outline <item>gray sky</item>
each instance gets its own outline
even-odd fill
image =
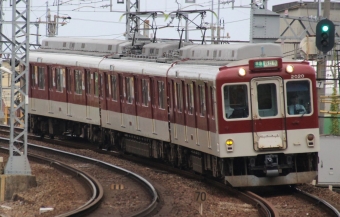
[[[98,38],[111,38],[124,39],[123,34],[125,30],[125,17],[120,20],[122,13],[117,11],[125,11],[125,4],[117,4],[117,0],[112,0],[113,5],[112,10],[118,12],[110,12],[110,0],[59,0],[59,16],[69,16],[72,18],[65,26],[59,26],[58,36]],[[224,21],[224,30],[221,31],[221,35],[225,37],[228,32],[231,40],[249,40],[249,22],[250,11],[249,7],[251,0],[236,0],[234,5],[238,7],[231,9],[231,3],[220,4],[220,19]],[[184,10],[199,10],[212,8],[212,0],[196,0],[196,4],[188,4],[183,0],[177,0],[178,4],[173,0],[140,0],[141,11],[162,11],[166,13],[177,10],[180,6]],[[57,4],[58,0],[50,0],[46,1],[38,0],[31,0],[31,21],[38,21],[36,20],[46,21],[46,16],[47,2],[52,16],[57,14]],[[165,28],[157,31],[157,38],[179,38],[177,31],[178,19],[173,22],[174,28]],[[10,21],[12,12],[8,0],[4,4],[5,21]],[[268,0],[268,9],[271,10],[273,5],[294,2],[293,0]],[[189,38],[194,39],[200,39],[202,34],[198,31],[190,31]],[[45,24],[40,24],[39,34],[41,35],[40,40],[46,36],[46,28]],[[164,21],[164,18],[158,18],[156,21],[157,26],[163,26],[170,20]],[[212,18],[211,13],[207,13],[204,21],[211,24]],[[11,26],[4,26],[3,33],[11,33]],[[217,13],[217,6],[218,0],[213,0],[214,11]],[[38,29],[34,26],[30,28],[31,34],[35,34]],[[200,18],[196,18],[193,22],[200,23]],[[34,42],[36,38],[31,36],[30,42]],[[205,35],[210,36],[211,32],[209,29]],[[188,29],[193,29],[196,27],[191,24]],[[189,19],[193,19],[196,15],[190,15]],[[220,0],[220,2],[229,2],[226,0]],[[183,21],[178,25],[184,25]],[[214,24],[217,18],[214,18]]]

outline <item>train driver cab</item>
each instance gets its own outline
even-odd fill
[[[237,85],[225,85],[223,89],[224,97],[225,114],[227,119],[246,118],[249,116],[248,96],[247,85],[243,84],[239,84]]]
[[[311,105],[311,100],[310,85],[309,81],[299,80],[301,81],[288,81],[286,85],[286,90],[287,90],[286,94],[287,98],[287,112],[289,116],[294,115],[307,115],[311,113],[312,112]]]

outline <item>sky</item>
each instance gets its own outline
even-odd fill
[[[72,18],[66,20],[67,24],[58,26],[58,36],[69,37],[99,38],[124,39],[123,33],[125,32],[125,17],[122,17],[126,10],[125,4],[118,4],[116,0],[112,0],[112,10],[110,7],[110,0],[31,0],[31,9],[30,14],[31,22],[42,21],[39,25],[39,41],[46,37],[46,24],[42,23],[46,21],[47,8],[49,8],[52,18],[57,12],[59,7],[59,16]],[[251,0],[235,0],[234,9],[232,9],[232,5],[229,0],[220,0],[220,11],[219,16],[221,21],[225,23],[221,32],[221,36],[229,35],[229,40],[249,40],[250,8]],[[167,14],[180,8],[183,10],[196,10],[213,9],[218,14],[218,0],[196,0],[195,4],[185,3],[185,0],[140,0],[140,11],[162,11]],[[179,39],[179,35],[176,30],[178,25],[184,26],[184,21],[180,22],[175,20],[170,24],[174,27],[158,29],[157,34],[157,38],[166,38]],[[12,10],[8,3],[11,1],[5,1],[3,7],[4,17],[5,21],[11,21],[12,14]],[[267,0],[267,7],[270,11],[273,5],[281,4],[289,2],[294,2],[294,0]],[[158,17],[155,24],[159,27],[163,26],[169,23],[170,19],[167,20],[163,17]],[[199,30],[189,32],[189,39],[201,39],[201,33]],[[216,23],[216,19],[209,11],[203,21],[209,23]],[[200,17],[194,19],[197,14],[193,14],[188,17],[198,24],[201,23]],[[3,30],[4,34],[11,33],[11,26],[4,25]],[[31,34],[37,34],[37,27],[31,24],[30,31]],[[36,36],[30,35],[30,43],[36,43]],[[208,39],[211,34],[211,30],[208,30],[206,34]],[[195,29],[195,25],[190,24],[189,29]],[[64,21],[59,18],[59,22]],[[258,2],[262,0],[255,0]]]

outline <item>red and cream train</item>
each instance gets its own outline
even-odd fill
[[[29,126],[31,131],[41,135],[59,136],[70,134],[87,138],[102,147],[119,149],[124,152],[165,161],[179,167],[223,179],[226,184],[239,187],[292,184],[308,182],[316,178],[319,146],[319,135],[315,71],[307,62],[283,59],[280,45],[267,43],[263,44],[188,45],[177,50],[175,43],[151,43],[139,47],[139,53],[128,41],[60,38],[51,38],[44,40],[40,49],[30,52]]]

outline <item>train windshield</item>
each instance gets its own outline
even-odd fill
[[[311,105],[311,103],[310,82],[306,80],[301,80],[297,81],[288,81],[286,84],[287,107],[287,111],[288,115],[310,114],[312,112]]]
[[[223,87],[224,103],[225,112],[225,116],[227,119],[242,118],[246,118],[249,116],[248,95],[248,90],[247,85],[243,84],[238,84],[240,85],[226,85]]]

